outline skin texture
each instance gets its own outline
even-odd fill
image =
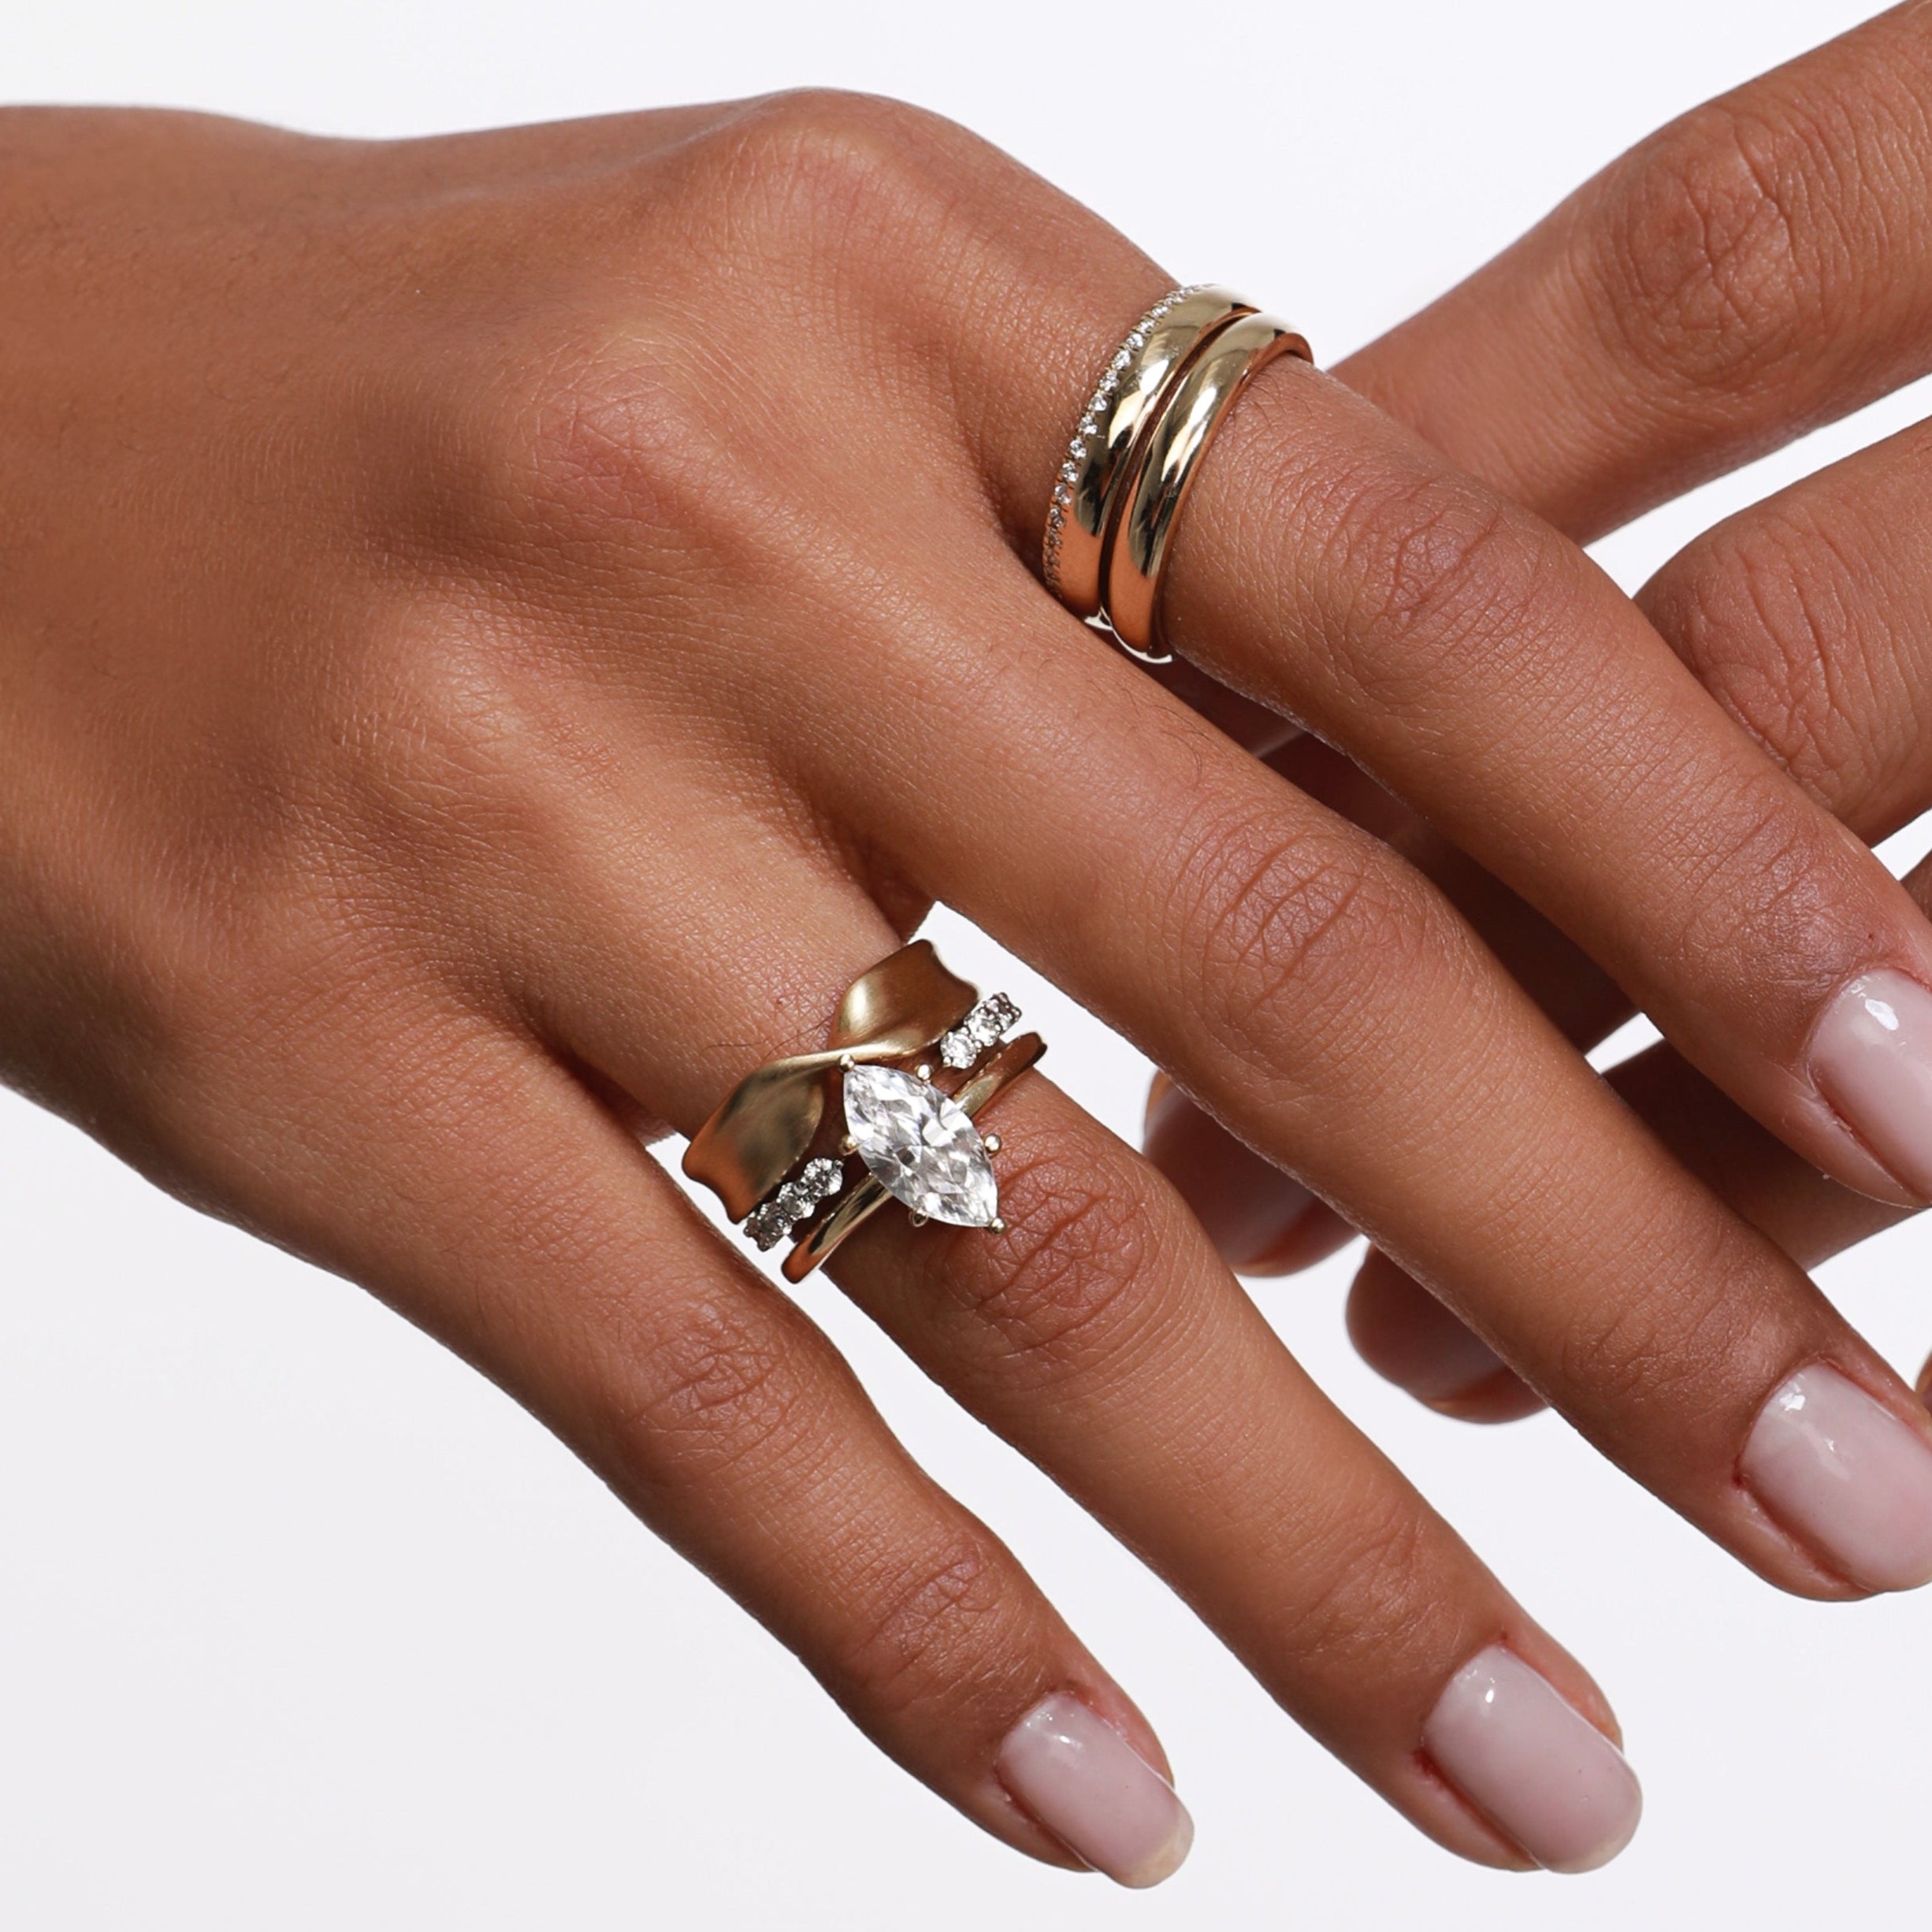
[[[1003,1741],[1048,1698],[1073,1697],[1165,1773],[1149,1727],[994,1536],[912,1465],[819,1331],[699,1222],[639,1142],[695,1126],[752,1065],[821,1043],[838,994],[944,896],[1137,1042],[1273,1165],[1299,1174],[1655,1491],[1774,1584],[1826,1599],[1860,1593],[1740,1481],[1739,1451],[1770,1392],[1822,1361],[1926,1439],[1919,1406],[1763,1232],[1601,1087],[1444,889],[1477,878],[1641,998],[1726,1094],[1871,1200],[1904,1192],[1806,1078],[1811,1019],[1852,976],[1882,968],[1932,980],[1932,926],[1568,541],[1338,381],[1284,364],[1257,382],[1204,464],[1169,582],[1169,628],[1198,667],[1164,689],[1052,604],[1032,574],[1042,506],[1092,373],[1168,279],[1122,238],[963,131],[890,103],[812,95],[417,143],[330,143],[191,116],[37,110],[0,116],[0,1069],[178,1194],[363,1284],[510,1390],[794,1650],[871,1737],[971,1818],[1039,1859],[1076,1859],[998,1772]],[[1166,1575],[1284,1707],[1420,1827],[1463,1856],[1521,1867],[1526,1853],[1429,1758],[1429,1716],[1468,1660],[1501,1646],[1611,1737],[1601,1694],[1281,1350],[1174,1187],[1036,1075],[998,1103],[1003,1235],[877,1221],[838,1258],[835,1277],[912,1356]],[[1471,856],[1453,862],[1410,819],[1420,806]]]
[[[1932,9],[1911,5],[1699,110],[1625,155],[1495,263],[1352,362],[1343,373],[1455,458],[1582,538],[1603,534],[1663,499],[1932,370],[1925,298],[1932,266],[1917,208],[1932,171]],[[1752,737],[1859,838],[1875,842],[1932,807],[1932,587],[1925,488],[1932,437],[1914,427],[1826,468],[1700,536],[1663,567],[1637,599],[1666,640]],[[1837,1187],[1759,1128],[1666,1044],[1618,1068],[1610,1083],[1685,1162],[1801,1265],[1811,1267],[1898,1220],[1900,1212]],[[1371,797],[1362,777],[1316,750],[1317,791],[1369,823],[1436,879],[1571,1041],[1593,1045],[1633,1010],[1626,994],[1531,909],[1417,817]],[[1336,1250],[1347,1225],[1298,1184],[1269,1170],[1183,1102],[1156,1094],[1147,1144],[1231,1258],[1255,1273],[1289,1272]],[[1476,1420],[1505,1421],[1542,1406],[1542,1397],[1473,1336],[1400,1265],[1372,1250],[1350,1295],[1350,1330],[1369,1361],[1434,1406]],[[1292,1226],[1274,1253],[1254,1253],[1252,1228]],[[1932,869],[1922,866],[1904,882],[1920,905],[1932,905]]]

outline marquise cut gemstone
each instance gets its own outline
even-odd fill
[[[968,1115],[930,1083],[894,1068],[863,1064],[848,1068],[842,1079],[847,1130],[871,1175],[916,1213],[960,1226],[986,1227],[998,1216],[998,1185],[984,1146]]]

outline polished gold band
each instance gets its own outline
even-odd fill
[[[1161,579],[1180,511],[1208,446],[1241,391],[1263,367],[1284,354],[1313,361],[1307,342],[1284,323],[1265,314],[1249,313],[1230,320],[1206,339],[1160,402],[1158,414],[1135,455],[1133,480],[1105,546],[1105,599],[1109,622],[1123,647],[1150,663],[1168,661],[1158,607]]]
[[[1042,551],[1042,570],[1049,588],[1079,617],[1105,620],[1103,569],[1105,539],[1132,480],[1132,454],[1164,392],[1208,333],[1254,306],[1224,287],[1199,286],[1174,290],[1146,314],[1124,340],[1099,379],[1068,449],[1050,508]]]
[[[1069,444],[1049,507],[1042,569],[1047,586],[1072,613],[1109,633],[1130,652],[1150,662],[1166,662],[1158,618],[1159,581],[1176,521],[1199,460],[1228,408],[1248,380],[1275,356],[1287,352],[1312,361],[1306,340],[1225,288],[1202,284],[1171,292],[1135,325],[1103,373]]]
[[[945,968],[929,942],[916,941],[861,975],[841,998],[826,1050],[775,1061],[757,1069],[734,1088],[691,1140],[682,1161],[685,1173],[711,1188],[761,1250],[794,1237],[783,1271],[793,1282],[804,1279],[890,1198],[905,1201],[919,1222],[930,1218],[998,1231],[998,1189],[989,1157],[1000,1150],[997,1136],[979,1137],[971,1119],[1046,1050],[1037,1033],[1005,1038],[1019,1012],[1002,994],[982,1000],[975,988]]]

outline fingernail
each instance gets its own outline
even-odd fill
[[[1743,1479],[1768,1510],[1855,1582],[1878,1591],[1909,1589],[1932,1581],[1932,1446],[1843,1374],[1824,1364],[1812,1364],[1782,1384],[1760,1411],[1741,1459]]]
[[[1811,1063],[1813,1079],[1821,1092],[1897,1179],[1923,1199],[1932,1199],[1932,993],[1900,972],[1886,969],[1864,975],[1843,990],[1825,1010],[1813,1035]]]
[[[1180,1090],[1169,1086],[1157,1092],[1148,1107],[1143,1140],[1145,1150],[1194,1213],[1217,1253],[1236,1271],[1263,1269],[1290,1247],[1296,1229],[1311,1213],[1327,1212],[1312,1193],[1229,1135],[1201,1113]]]
[[[998,1757],[998,1772],[1009,1793],[1037,1820],[1087,1863],[1124,1886],[1145,1888],[1157,1884],[1180,1867],[1194,1838],[1192,1819],[1169,1784],[1135,1752],[1120,1733],[1075,1696],[1057,1693],[1032,1708],[1006,1736]]]
[[[1438,1769],[1462,1795],[1541,1867],[1557,1872],[1581,1873],[1607,1863],[1630,1841],[1641,1815],[1641,1789],[1622,1752],[1537,1672],[1502,1645],[1481,1651],[1453,1677],[1425,1725],[1423,1744]]]

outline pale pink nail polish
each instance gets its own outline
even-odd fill
[[[1481,1651],[1452,1677],[1425,1725],[1423,1744],[1440,1771],[1462,1795],[1537,1863],[1551,1871],[1575,1874],[1607,1863],[1629,1842],[1641,1816],[1641,1793],[1636,1777],[1618,1748],[1533,1669],[1502,1645]]]
[[[1900,972],[1882,969],[1863,975],[1839,992],[1819,1019],[1812,1038],[1810,1070],[1818,1089],[1902,1184],[1923,1200],[1932,1200],[1932,992]]]
[[[1811,1364],[1782,1385],[1761,1410],[1747,1441],[1740,1466],[1744,1480],[1769,1511],[1856,1584],[1878,1591],[1911,1589],[1932,1581],[1932,1450],[1919,1436],[1842,1373],[1823,1364]]]
[[[1002,1743],[998,1760],[998,1774],[1012,1797],[1084,1862],[1124,1886],[1140,1888],[1157,1885],[1176,1871],[1186,1857],[1193,1838],[1192,1819],[1169,1784],[1136,1752],[1121,1734],[1076,1697],[1063,1693],[1048,1697],[1021,1718]]]

